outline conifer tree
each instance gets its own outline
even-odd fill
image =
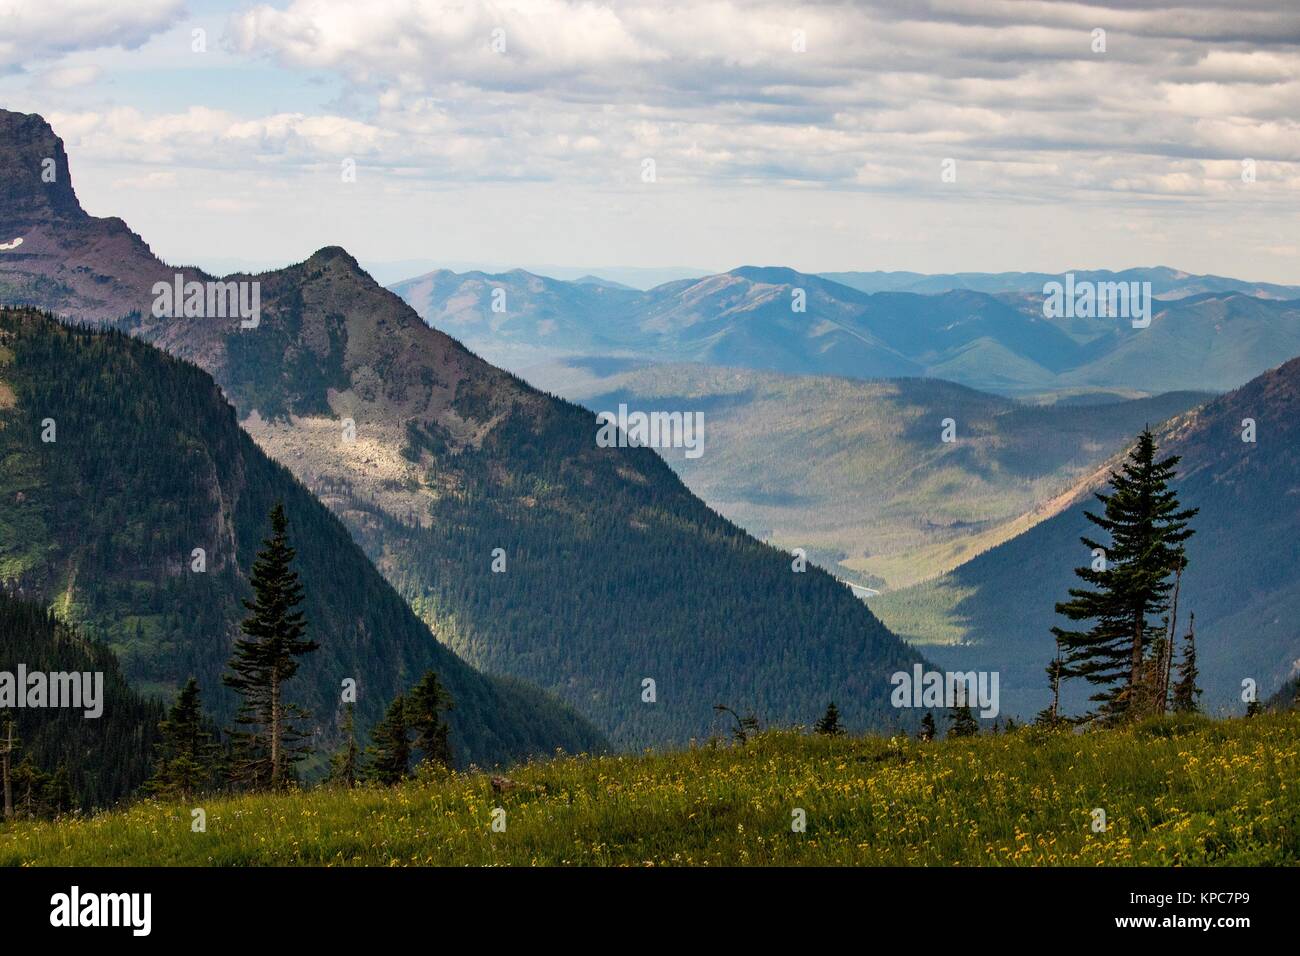
[[[1192,614],[1188,632],[1184,639],[1185,644],[1182,660],[1178,666],[1178,680],[1173,689],[1173,711],[1181,713],[1199,713],[1198,699],[1202,692],[1198,685],[1199,672],[1197,668],[1194,633],[1194,614]]]
[[[924,742],[934,741],[937,733],[937,729],[934,717],[932,712],[927,711],[922,719],[918,735],[918,739]]]
[[[1095,495],[1104,507],[1101,516],[1088,511],[1084,515],[1111,538],[1107,547],[1087,536],[1080,539],[1091,552],[1105,554],[1106,569],[1085,565],[1074,572],[1088,587],[1070,589],[1070,601],[1056,604],[1056,612],[1073,621],[1095,622],[1086,630],[1051,629],[1065,654],[1060,677],[1082,677],[1098,689],[1090,698],[1100,706],[1095,715],[1111,723],[1158,709],[1153,699],[1159,685],[1150,678],[1159,668],[1152,665],[1152,650],[1148,635],[1169,607],[1170,576],[1185,565],[1184,542],[1194,533],[1188,524],[1198,509],[1181,509],[1176,493],[1168,487],[1179,459],[1176,455],[1157,461],[1154,436],[1145,428],[1126,462],[1110,475],[1111,493]]]
[[[303,589],[291,565],[296,551],[288,543],[286,516],[281,502],[276,504],[270,514],[272,533],[257,556],[249,579],[255,594],[254,600],[242,602],[250,614],[240,625],[246,637],[237,641],[224,682],[244,696],[236,722],[252,730],[232,731],[236,749],[233,770],[235,782],[278,789],[288,784],[293,765],[311,750],[303,742],[308,735],[296,728],[295,721],[307,718],[307,712],[285,699],[286,684],[298,670],[298,657],[318,648],[319,644],[304,637],[307,625],[303,614],[293,609],[303,601]]]
[[[946,735],[951,739],[974,736],[979,733],[979,725],[972,712],[968,703],[962,701],[954,707],[949,719],[953,722]]]
[[[212,783],[218,749],[204,720],[198,682],[192,675],[179,693],[164,719],[158,725],[161,738],[156,748],[154,775],[146,785],[146,791],[162,797],[185,797],[205,791]]]
[[[366,770],[366,780],[385,785],[395,785],[410,775],[410,748],[405,700],[400,694],[393,701],[381,722],[376,726],[372,734],[372,744],[366,751],[369,758]]]
[[[449,726],[442,715],[453,708],[453,702],[450,695],[434,671],[428,671],[408,694],[405,700],[405,716],[407,725],[415,734],[414,746],[420,751],[424,762],[450,767],[452,762],[452,755],[449,740]]]
[[[354,787],[362,773],[360,754],[355,734],[354,705],[348,702],[345,707],[342,729],[345,738],[342,747],[331,756],[330,782],[349,788]]]
[[[836,704],[832,701],[828,706],[823,716],[816,722],[814,729],[817,733],[833,737],[842,735],[844,731],[840,723],[840,715]]]

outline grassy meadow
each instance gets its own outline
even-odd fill
[[[676,752],[600,757],[559,757],[516,767],[507,773],[513,787],[498,795],[488,773],[471,772],[419,779],[395,788],[313,789],[278,795],[212,796],[181,804],[144,802],[84,819],[14,823],[0,828],[0,865],[633,865],[1274,865],[1300,862],[1300,713],[1221,721],[1172,716],[1122,730],[1075,734],[1023,728],[1008,734],[926,743],[900,738],[830,738],[786,730],[764,733],[745,745],[717,744]],[[206,811],[206,833],[191,830],[192,809]],[[1105,810],[1106,831],[1093,832],[1094,809]],[[806,812],[806,832],[793,832],[796,808]],[[493,810],[505,810],[505,830],[493,832]]]

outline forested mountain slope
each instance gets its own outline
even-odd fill
[[[118,654],[124,674],[145,691],[168,696],[191,674],[199,679],[208,709],[223,722],[231,717],[236,700],[220,682],[250,591],[246,575],[268,529],[267,514],[276,501],[284,501],[306,595],[304,609],[319,650],[305,657],[290,692],[313,712],[315,726],[330,740],[345,678],[358,682],[357,723],[364,728],[376,721],[393,696],[406,690],[428,668],[439,672],[457,703],[451,717],[457,757],[462,763],[503,761],[560,747],[573,751],[600,746],[602,737],[576,714],[533,689],[480,675],[439,643],[374,568],[338,520],[284,468],[268,459],[236,422],[234,411],[205,372],[120,333],[70,329],[39,313],[5,309],[0,316],[0,572],[9,586],[43,598],[87,636],[104,640]],[[203,571],[196,570],[194,549],[203,549]]]
[[[0,280],[53,309],[124,329],[204,368],[220,384],[255,441],[322,497],[449,645],[476,665],[538,683],[566,699],[620,744],[640,746],[718,731],[714,704],[754,710],[765,720],[810,722],[834,697],[852,728],[892,726],[888,674],[915,657],[849,591],[822,571],[792,572],[790,557],[753,540],[695,498],[651,449],[598,448],[593,414],[531,388],[427,325],[401,299],[376,284],[344,250],[332,246],[287,269],[228,280],[259,285],[261,312],[257,327],[242,328],[239,319],[154,317],[150,282],[174,275],[121,222],[89,218],[68,194],[49,192],[37,174],[43,156],[55,157],[59,183],[69,175],[63,145],[40,119],[0,112],[0,131],[18,129],[17,148],[0,150],[17,183],[0,204],[0,220],[20,220],[28,242],[0,256]],[[656,703],[642,702],[645,679],[658,681]],[[499,547],[508,570],[490,570]]]
[[[1184,506],[1201,509],[1191,524],[1197,531],[1187,544],[1189,566],[1181,584],[1180,633],[1186,628],[1189,612],[1195,612],[1198,661],[1208,709],[1242,712],[1242,680],[1255,680],[1261,700],[1300,673],[1300,359],[1294,359],[1211,402],[1153,427],[1161,454],[1181,455],[1175,487]],[[1053,608],[1076,582],[1071,569],[1091,559],[1079,536],[1097,531],[1083,516],[1084,509],[1099,510],[1090,493],[1103,487],[1107,476],[1103,468],[1075,489],[1075,503],[1054,517],[933,581],[871,602],[898,631],[922,643],[961,641],[961,646],[925,648],[940,662],[1003,670],[1002,695],[1028,713],[1047,702],[1047,683],[1043,669],[1055,651],[1049,627],[1060,622]],[[1073,703],[1086,695],[1081,683],[1067,686]],[[1243,441],[1247,420],[1253,422],[1254,442]]]
[[[95,701],[99,716],[86,717],[87,708],[45,708],[6,707],[2,713],[14,720],[15,751],[10,762],[16,778],[10,785],[18,812],[23,812],[29,787],[27,777],[66,775],[66,792],[51,779],[46,784],[71,798],[69,806],[60,806],[51,793],[51,810],[106,808],[137,789],[148,777],[162,709],[158,702],[147,700],[129,687],[111,651],[62,623],[43,605],[0,590],[0,669],[16,678],[19,665],[24,666],[27,674],[53,672],[102,674],[102,695]],[[32,802],[39,805],[42,795],[32,779]],[[37,772],[34,776],[19,769],[28,759]],[[6,747],[8,738],[0,719],[0,748]]]

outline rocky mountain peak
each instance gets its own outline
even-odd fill
[[[63,142],[41,116],[0,109],[0,141],[6,145],[0,153],[0,209],[4,210],[6,220],[18,228],[35,219],[85,217],[74,191]]]

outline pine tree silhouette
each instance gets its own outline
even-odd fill
[[[367,750],[368,762],[365,773],[367,780],[389,786],[399,783],[410,775],[410,743],[408,735],[409,728],[406,717],[406,699],[399,695],[392,702],[385,716],[372,732],[372,744]]]
[[[1157,462],[1155,441],[1149,429],[1144,430],[1126,462],[1110,475],[1111,493],[1095,495],[1105,508],[1101,516],[1085,511],[1086,517],[1110,536],[1109,548],[1087,536],[1080,540],[1092,551],[1104,551],[1108,565],[1103,571],[1086,564],[1074,573],[1089,587],[1069,589],[1071,600],[1056,605],[1056,612],[1071,620],[1096,622],[1087,630],[1051,629],[1065,657],[1059,677],[1081,677],[1099,689],[1090,698],[1100,706],[1094,715],[1111,723],[1155,710],[1153,697],[1158,687],[1151,678],[1158,668],[1151,660],[1148,632],[1169,608],[1170,576],[1185,564],[1183,544],[1194,533],[1188,523],[1199,509],[1181,509],[1177,494],[1168,487],[1180,459],[1173,455]]]
[[[329,781],[350,788],[354,787],[362,774],[360,754],[355,732],[355,721],[354,704],[347,703],[341,729],[344,736],[344,744],[331,756]]]
[[[203,716],[198,681],[191,675],[163,720],[159,723],[160,739],[156,747],[154,775],[146,785],[148,791],[161,797],[181,797],[203,792],[212,782],[216,757],[219,749],[213,742]]]
[[[442,715],[454,707],[451,696],[434,671],[428,671],[406,697],[406,722],[415,733],[414,747],[421,752],[423,761],[447,767],[451,767],[452,755],[449,740],[449,726]]]
[[[294,764],[311,751],[303,742],[310,735],[298,729],[294,722],[310,716],[301,708],[286,701],[285,686],[298,670],[298,657],[320,646],[304,637],[307,627],[304,615],[293,609],[303,601],[303,589],[291,565],[296,553],[287,540],[287,520],[282,504],[277,502],[270,514],[272,533],[257,556],[249,579],[255,593],[255,600],[242,602],[250,614],[240,625],[246,637],[237,641],[224,682],[244,697],[235,723],[254,729],[230,732],[236,744],[232,776],[237,783],[280,790],[288,781]]]
[[[842,735],[844,731],[840,723],[840,715],[836,704],[832,701],[828,706],[824,714],[816,723],[814,727],[815,732],[832,737]]]

